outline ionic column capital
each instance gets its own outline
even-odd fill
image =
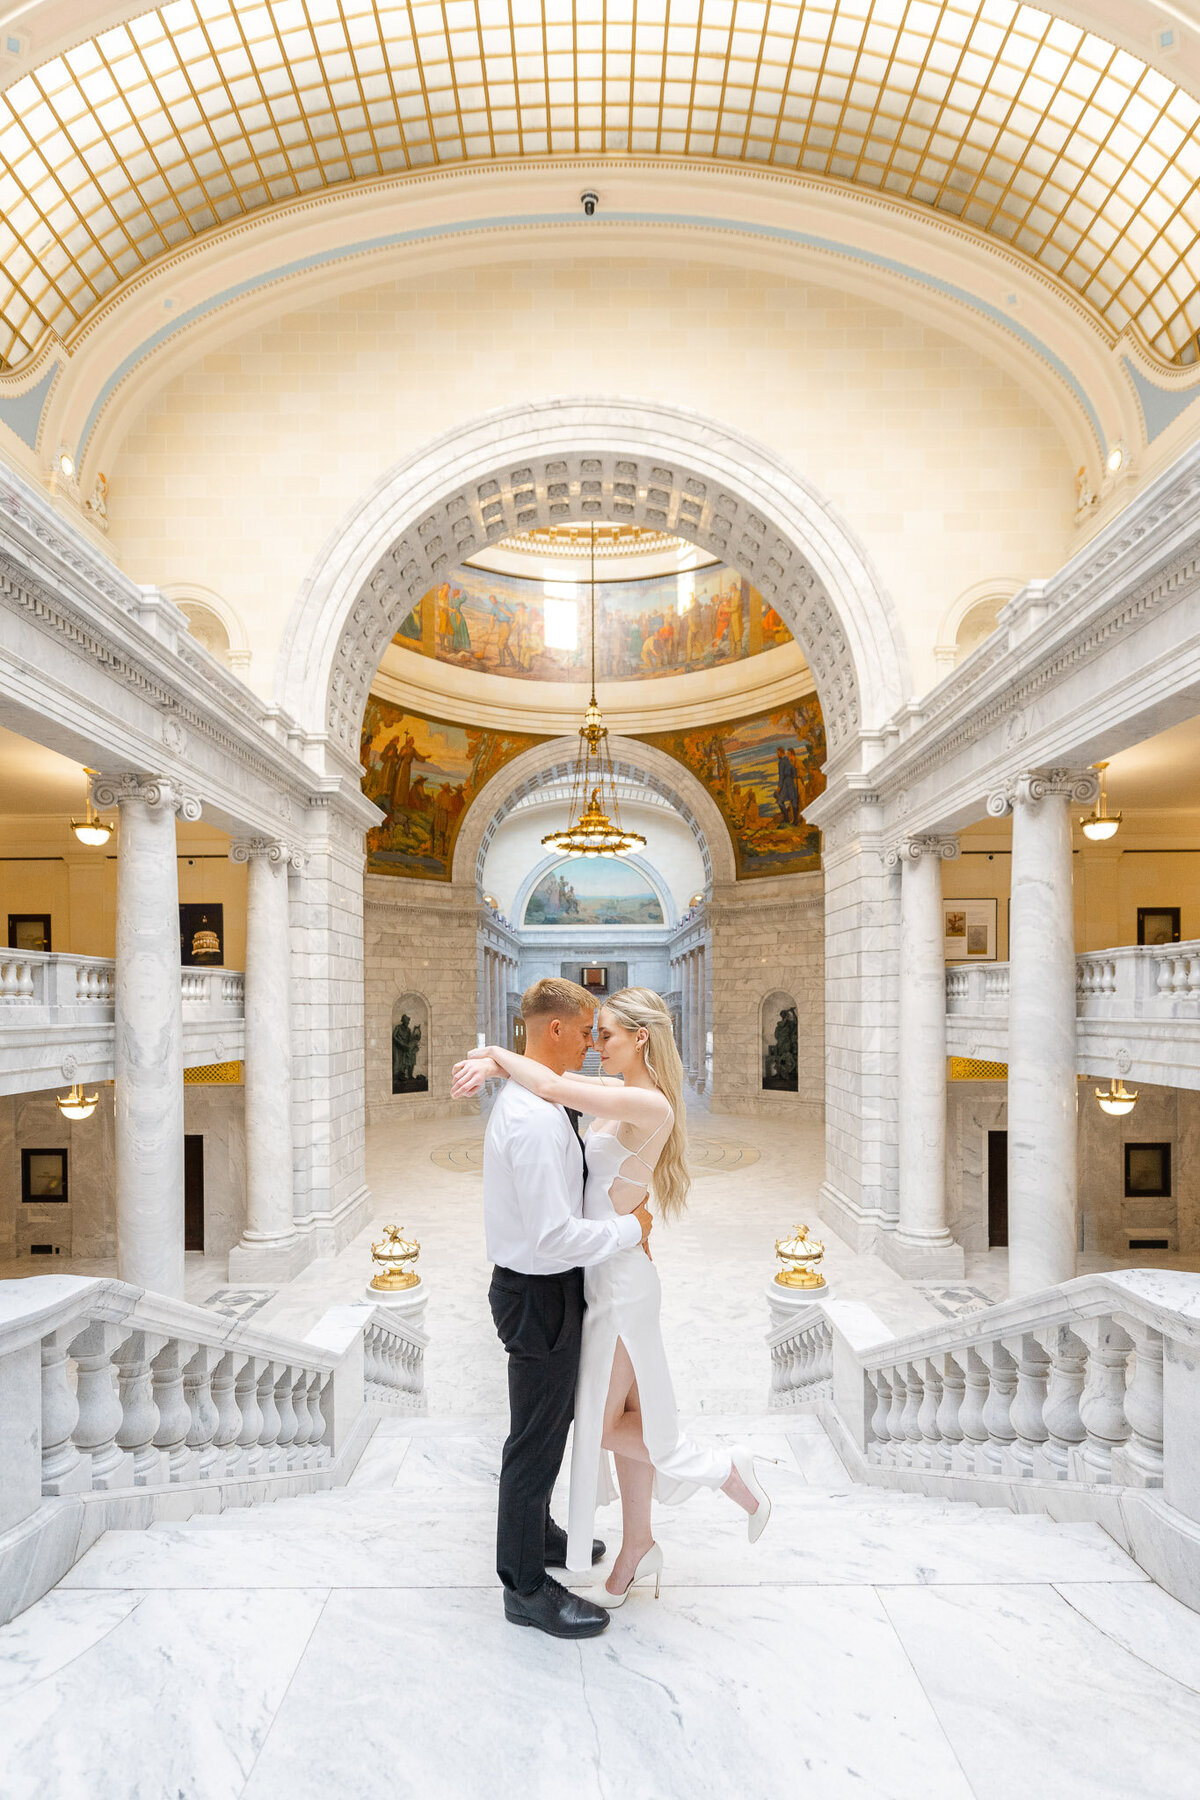
[[[93,804],[101,810],[131,802],[138,802],[153,810],[171,810],[186,822],[196,822],[202,814],[202,804],[199,798],[183,788],[177,779],[171,776],[148,776],[132,772],[121,772],[116,774],[98,773],[90,777]]]
[[[264,859],[272,865],[289,865],[301,871],[309,861],[307,849],[287,841],[256,836],[234,841],[230,848],[230,859],[236,863],[248,863],[256,859]]]
[[[1099,774],[1091,767],[1075,768],[1057,767],[1023,771],[1010,778],[989,796],[986,807],[990,816],[999,817],[1011,812],[1016,804],[1035,805],[1050,796],[1064,796],[1071,804],[1093,805],[1099,794]]]
[[[956,834],[923,834],[904,837],[891,844],[884,854],[885,867],[892,869],[904,862],[915,862],[923,858],[943,860],[956,860],[960,854],[960,844]]]

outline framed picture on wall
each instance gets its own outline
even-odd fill
[[[1181,908],[1169,907],[1137,907],[1137,944],[1144,946],[1166,945],[1179,942],[1181,929]]]
[[[1170,1196],[1171,1192],[1171,1146],[1169,1142],[1128,1143],[1124,1145],[1125,1168],[1125,1195],[1130,1198]]]
[[[944,957],[947,962],[968,962],[997,960],[997,900],[993,898],[981,899],[947,899],[943,901]]]
[[[198,904],[194,903],[181,903],[179,907],[181,965],[186,966],[221,966],[224,962],[223,903]]]
[[[51,918],[50,914],[8,913],[8,947],[19,951],[50,952],[52,947]]]
[[[26,1204],[63,1203],[68,1202],[68,1153],[66,1149],[40,1149],[24,1148],[21,1153],[22,1163],[22,1202]]]
[[[582,985],[590,991],[607,992],[607,969],[599,966],[583,966],[582,971]]]

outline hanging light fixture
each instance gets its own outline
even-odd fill
[[[67,1095],[56,1095],[56,1103],[62,1115],[67,1119],[76,1122],[86,1120],[92,1115],[98,1100],[98,1092],[88,1096],[84,1094],[81,1084],[75,1082]]]
[[[94,809],[91,797],[90,779],[97,771],[85,768],[86,788],[86,815],[84,821],[70,820],[70,827],[80,842],[91,847],[101,847],[107,844],[114,828],[113,823],[101,820]]]
[[[1107,810],[1105,772],[1108,766],[1107,761],[1092,765],[1100,772],[1100,790],[1095,811],[1082,821],[1082,829],[1086,837],[1094,841],[1103,841],[1111,838],[1118,830],[1122,817],[1120,812],[1110,815]]]
[[[1130,1092],[1125,1088],[1123,1078],[1110,1078],[1109,1089],[1096,1088],[1095,1093],[1100,1107],[1107,1113],[1114,1116],[1123,1116],[1132,1112],[1140,1095],[1137,1090]]]
[[[569,857],[626,856],[647,843],[645,837],[622,827],[607,732],[595,695],[595,524],[591,524],[589,601],[590,609],[591,696],[579,734],[580,748],[574,776],[568,827],[544,836],[541,843]]]

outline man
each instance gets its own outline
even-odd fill
[[[488,1254],[495,1264],[489,1299],[496,1328],[508,1356],[510,1432],[503,1450],[498,1503],[497,1570],[503,1585],[506,1616],[511,1622],[570,1638],[596,1635],[608,1625],[609,1611],[568,1590],[547,1574],[547,1567],[565,1568],[566,1534],[549,1516],[550,1496],[561,1465],[573,1412],[584,1306],[582,1269],[647,1239],[652,1223],[644,1205],[627,1217],[590,1221],[581,1217],[585,1162],[575,1114],[534,1096],[515,1082],[506,1082],[493,1108],[486,1133],[484,1157],[484,1213]],[[528,989],[521,1000],[526,1032],[525,1055],[561,1075],[580,1068],[592,1043],[595,1001],[583,988],[565,979],[545,978]],[[604,1557],[604,1544],[593,1546],[593,1562]]]

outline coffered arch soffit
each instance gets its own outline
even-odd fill
[[[455,846],[452,871],[453,882],[472,882],[482,895],[484,863],[496,832],[505,819],[524,802],[554,783],[569,783],[578,748],[575,738],[556,738],[521,754],[498,771],[480,792],[465,815]],[[736,877],[734,854],[726,826],[711,795],[690,772],[665,753],[638,740],[614,735],[609,742],[619,782],[628,782],[666,801],[692,832],[704,866],[706,887],[733,882]]]
[[[812,672],[824,715],[831,767],[846,766],[863,730],[880,730],[912,691],[907,654],[895,608],[855,536],[823,498],[760,445],[677,409],[604,399],[542,404],[495,413],[444,439],[389,473],[343,523],[324,548],[287,621],[277,686],[279,702],[310,731],[324,733],[355,766],[366,698],[386,645],[415,601],[465,557],[516,531],[602,517],[668,531],[722,558],[756,586],[786,621]]]

